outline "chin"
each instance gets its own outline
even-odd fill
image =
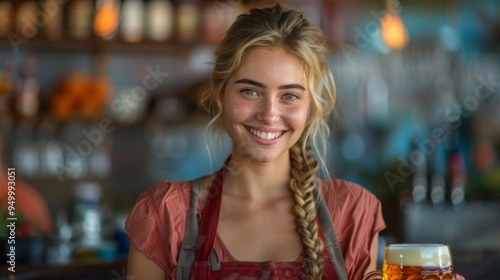
[[[263,157],[259,157],[251,158],[252,161],[260,163],[268,163],[273,162],[276,158],[277,157],[261,156]]]
[[[254,154],[249,155],[249,159],[254,162],[261,163],[269,163],[274,162],[279,159],[285,155],[284,153],[276,154],[275,152],[263,151],[254,151]]]

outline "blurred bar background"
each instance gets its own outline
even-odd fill
[[[72,0],[18,1],[0,0],[0,133],[2,174],[10,167],[16,168],[16,181],[32,187],[47,205],[51,223],[50,230],[45,232],[37,225],[28,223],[17,235],[20,244],[26,244],[26,253],[18,253],[18,263],[59,265],[60,269],[81,263],[117,262],[116,266],[97,266],[93,279],[121,274],[127,249],[124,221],[140,193],[161,180],[187,180],[218,169],[229,151],[227,143],[221,142],[218,147],[204,131],[208,121],[196,108],[198,94],[210,72],[213,50],[237,15],[252,7],[269,5],[270,1],[142,0]],[[398,242],[447,243],[453,250],[456,270],[468,279],[483,279],[499,273],[500,253],[500,71],[500,2],[493,0],[400,1],[396,0],[289,0],[280,2],[300,7],[309,20],[324,30],[331,46],[328,62],[336,80],[338,95],[336,115],[331,121],[332,134],[328,162],[332,175],[359,183],[371,191],[381,200],[387,227],[382,233],[380,245]],[[1,247],[6,251],[6,214],[2,214]]]

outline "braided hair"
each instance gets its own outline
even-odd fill
[[[307,256],[306,273],[308,279],[319,279],[324,266],[324,261],[322,255],[324,244],[318,236],[318,225],[316,219],[316,206],[314,194],[315,182],[315,175],[318,169],[318,163],[313,156],[311,148],[308,146],[304,154],[300,143],[298,143],[291,148],[290,152],[291,166],[292,164],[291,173],[290,187],[294,194],[295,204],[292,210],[296,216],[297,229],[301,237],[302,242],[306,249]]]

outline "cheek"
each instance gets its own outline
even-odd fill
[[[306,107],[297,107],[295,108],[290,108],[284,116],[287,116],[287,122],[291,125],[297,128],[301,128],[305,125],[307,118],[308,112],[308,108]]]
[[[247,102],[240,100],[228,100],[228,102],[224,104],[224,108],[226,109],[225,114],[226,119],[230,122],[240,122],[247,119],[252,115],[254,111],[252,107],[252,105]]]

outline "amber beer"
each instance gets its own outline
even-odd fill
[[[452,280],[453,278],[451,253],[448,246],[443,244],[393,244],[385,247],[383,269],[382,273],[378,272],[372,272],[365,277],[365,280],[379,279],[388,280],[406,280],[429,279],[433,279]]]

